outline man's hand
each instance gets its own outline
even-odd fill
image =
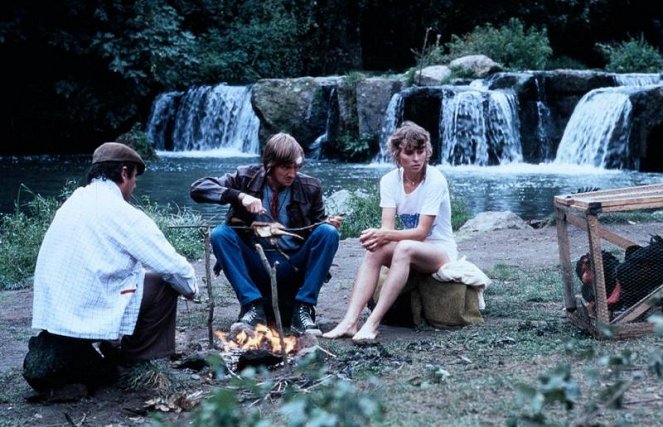
[[[248,212],[256,214],[261,214],[265,212],[263,205],[261,200],[245,193],[240,193],[239,198],[242,204]]]

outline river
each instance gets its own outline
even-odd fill
[[[438,166],[448,179],[453,197],[463,200],[473,213],[510,210],[524,219],[542,219],[553,212],[552,202],[555,195],[573,192],[582,187],[611,188],[658,183],[663,183],[663,174],[646,173],[554,164],[513,164],[493,167],[463,166]],[[237,165],[258,162],[258,157],[243,156],[232,152],[197,153],[173,153],[161,152],[157,160],[149,161],[147,171],[139,178],[135,196],[148,195],[152,201],[165,205],[170,204],[172,208],[189,208],[200,213],[206,218],[218,217],[224,210],[217,205],[198,205],[189,198],[189,185],[197,178],[208,175],[219,176],[234,169]],[[3,184],[0,190],[0,212],[12,212],[18,197],[26,201],[27,190],[45,196],[57,195],[69,178],[83,182],[89,163],[90,155],[82,156],[41,156],[0,158],[0,175]],[[351,164],[326,161],[307,160],[302,172],[318,177],[322,180],[326,196],[341,189],[353,190],[359,188],[376,191],[379,178],[393,166],[386,164]]]

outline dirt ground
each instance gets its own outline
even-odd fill
[[[148,421],[144,408],[145,399],[150,397],[149,393],[126,393],[113,387],[98,391],[94,396],[76,402],[43,404],[27,402],[25,398],[33,394],[20,375],[23,358],[27,351],[27,340],[37,332],[30,329],[32,299],[30,290],[0,291],[0,386],[0,425],[139,425]],[[489,271],[499,264],[522,267],[553,267],[559,264],[559,257],[556,228],[544,227],[540,229],[512,230],[499,230],[471,235],[457,235],[459,252],[485,271]],[[346,307],[354,275],[364,252],[355,238],[342,241],[332,268],[332,280],[323,287],[318,304],[318,321],[323,331],[331,329],[341,318]],[[207,346],[206,306],[181,302],[178,321],[178,351],[184,357]],[[215,292],[220,291],[224,295],[215,310],[214,321],[215,328],[224,329],[237,317],[239,308],[222,278],[213,278]],[[663,224],[649,224],[642,227],[625,225],[619,232],[631,236],[633,240],[645,244],[650,234],[663,234]],[[406,340],[413,335],[411,329],[382,326],[380,340],[385,341],[397,339]],[[571,231],[571,254],[584,253],[587,249],[587,234],[575,229]],[[178,425],[186,419],[186,415],[170,414],[168,419]],[[195,262],[199,277],[205,277],[203,260]],[[348,340],[341,340],[340,345],[352,345]],[[490,325],[491,319],[486,318],[486,324]],[[67,421],[66,415],[74,422]],[[194,377],[196,373],[187,373]]]

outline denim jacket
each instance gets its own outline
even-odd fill
[[[196,180],[191,186],[190,194],[193,200],[198,203],[217,203],[222,205],[229,204],[230,206],[226,218],[228,224],[231,219],[238,219],[247,225],[256,220],[256,214],[249,213],[242,205],[238,197],[241,192],[263,200],[263,188],[266,177],[266,171],[262,165],[239,166],[234,173],[227,173],[221,177],[206,177]],[[295,228],[303,227],[326,220],[321,184],[319,179],[298,172],[291,188],[291,202],[287,205],[286,209],[291,222],[290,227]]]

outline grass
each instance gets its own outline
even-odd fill
[[[526,425],[533,420],[542,420],[547,425],[568,425],[589,416],[597,423],[608,425],[620,424],[651,425],[659,422],[657,409],[661,379],[654,371],[655,359],[660,361],[663,337],[654,335],[623,341],[596,340],[566,321],[561,300],[561,280],[559,272],[553,269],[526,269],[497,265],[490,273],[495,282],[486,290],[487,308],[484,312],[485,324],[436,332],[424,329],[397,340],[385,341],[377,347],[348,347],[335,342],[323,342],[327,349],[338,356],[330,362],[332,372],[341,372],[365,390],[379,391],[379,399],[386,408],[383,421],[371,423],[378,426],[427,425],[475,426],[482,425]],[[631,383],[620,400],[622,408],[604,407],[616,385]],[[571,409],[566,409],[566,401],[559,397],[556,402],[549,396],[562,396],[563,386],[581,392]],[[522,390],[530,390],[551,400],[537,410],[534,395],[524,394]],[[561,371],[569,374],[562,380]],[[378,386],[370,385],[377,378]]]

